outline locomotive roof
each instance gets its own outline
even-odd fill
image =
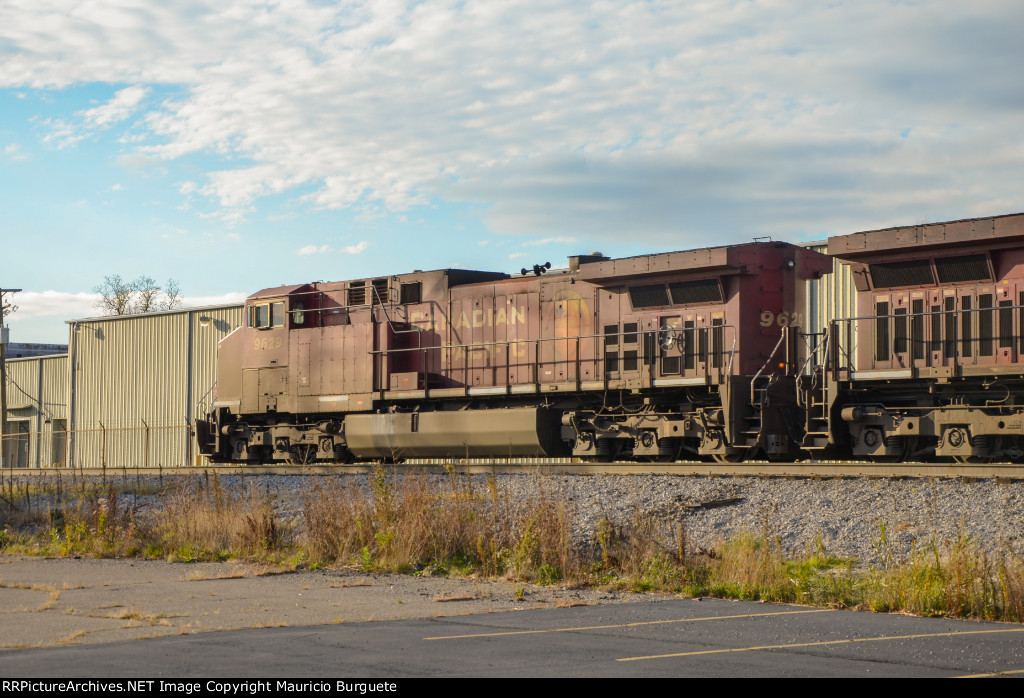
[[[827,261],[826,257],[804,247],[781,241],[738,243],[732,245],[644,255],[614,259],[604,259],[580,265],[580,279],[598,283],[618,277],[634,277],[655,274],[690,270],[704,272],[733,273],[743,273],[754,260],[760,249],[792,249],[795,259],[808,261],[816,256]],[[831,263],[822,262],[821,269],[808,269],[809,274],[826,273],[831,270]]]
[[[307,293],[316,290],[326,291],[343,289],[355,283],[371,283],[376,280],[395,278],[413,281],[420,280],[435,276],[446,276],[450,287],[466,284],[502,280],[512,278],[508,273],[448,268],[424,271],[419,270],[402,274],[365,277],[333,282],[317,282],[266,288],[248,296],[249,301],[267,298],[277,298],[296,293]]]
[[[925,247],[962,247],[966,245],[997,247],[1007,244],[1019,244],[1024,238],[1024,212],[991,217],[977,218],[911,226],[896,227],[832,237],[828,238],[828,250],[830,254],[846,259],[868,258],[886,252]]]
[[[831,271],[831,262],[818,264],[812,261],[818,257],[825,261],[829,258],[804,247],[781,241],[756,241],[731,245],[642,255],[611,259],[598,254],[572,256],[568,269],[559,269],[560,273],[572,273],[577,271],[581,280],[599,283],[619,277],[633,277],[691,270],[703,273],[743,273],[754,260],[758,249],[791,249],[797,262],[801,275],[816,277]],[[386,276],[367,277],[335,282],[316,282],[309,284],[287,285],[263,289],[249,296],[250,301],[318,290],[340,290],[356,283],[388,278],[414,281],[437,275],[447,276],[450,287],[466,284],[519,279],[507,273],[448,268]]]

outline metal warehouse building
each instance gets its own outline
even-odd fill
[[[66,353],[58,355],[7,360],[8,391],[8,437],[4,442],[3,464],[7,467],[49,467],[62,465],[66,460],[68,365]]]
[[[242,304],[184,309],[145,314],[88,318],[69,322],[68,355],[8,361],[8,388],[11,426],[5,444],[4,465],[18,467],[141,467],[201,465],[191,433],[195,418],[208,408],[215,380],[217,342],[242,323]]]

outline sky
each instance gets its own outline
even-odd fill
[[[619,256],[746,242],[758,235],[799,242],[864,230],[1024,211],[1024,41],[1024,3],[1004,0],[840,1],[809,0],[633,2],[554,0],[416,1],[234,0],[2,0],[0,9],[0,288],[22,288],[9,321],[11,341],[67,343],[68,319],[98,315],[95,290],[109,274],[177,281],[189,306],[233,302],[268,286],[456,267],[510,272],[593,250]]]

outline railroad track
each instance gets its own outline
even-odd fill
[[[652,463],[583,463],[562,459],[468,459],[449,462],[419,461],[382,466],[400,472],[404,470],[439,474],[449,472],[480,474],[536,473],[554,475],[661,475],[739,477],[820,477],[925,478],[1024,479],[1024,464],[999,463],[983,464],[921,463],[818,462],[772,463],[767,461],[724,464],[702,462]],[[77,477],[182,475],[212,473],[238,475],[328,475],[366,474],[378,467],[371,463],[348,465],[324,465],[254,466],[216,465],[193,467],[154,467],[146,468],[112,467],[100,468],[2,469],[0,477]]]

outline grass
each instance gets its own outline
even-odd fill
[[[0,508],[0,549],[9,552],[62,556],[127,557],[139,556],[185,562],[242,559],[284,562],[283,552],[290,548],[289,533],[272,514],[270,498],[251,489],[239,491],[224,487],[215,476],[187,479],[144,500],[134,493],[126,495],[123,483],[101,487],[86,482],[74,486],[67,483],[49,493],[26,488],[21,499],[4,499]]]
[[[305,492],[300,530],[287,526],[274,514],[270,493],[224,487],[216,476],[190,478],[140,499],[122,486],[63,483],[60,492],[10,488],[0,507],[0,549],[25,553],[108,557],[141,556],[184,562],[238,559],[263,563],[259,574],[277,574],[303,568],[338,566],[372,571],[507,579],[521,601],[528,593],[528,584],[601,587],[638,592],[658,592],[953,617],[1024,622],[1024,560],[1007,548],[993,553],[963,533],[949,540],[933,539],[915,547],[910,556],[897,556],[888,528],[881,524],[873,541],[876,565],[829,555],[820,539],[801,552],[785,551],[772,529],[772,511],[765,511],[759,531],[743,533],[707,549],[693,547],[681,522],[668,522],[639,511],[627,523],[599,522],[591,541],[574,538],[571,524],[577,517],[572,502],[549,494],[538,476],[534,497],[511,497],[490,477],[483,486],[452,472],[440,481],[410,472],[397,475],[379,466],[367,482],[354,478],[326,478],[315,483]]]
[[[486,490],[477,491],[469,479],[450,478],[443,489],[434,488],[428,480],[412,474],[396,479],[378,467],[368,488],[336,480],[314,486],[306,495],[304,503],[306,540],[310,562],[321,564],[353,564],[365,570],[502,577],[519,580],[554,579],[576,562],[570,543],[569,513],[564,503],[553,501],[542,492],[532,501],[514,501],[501,495],[491,479]]]

